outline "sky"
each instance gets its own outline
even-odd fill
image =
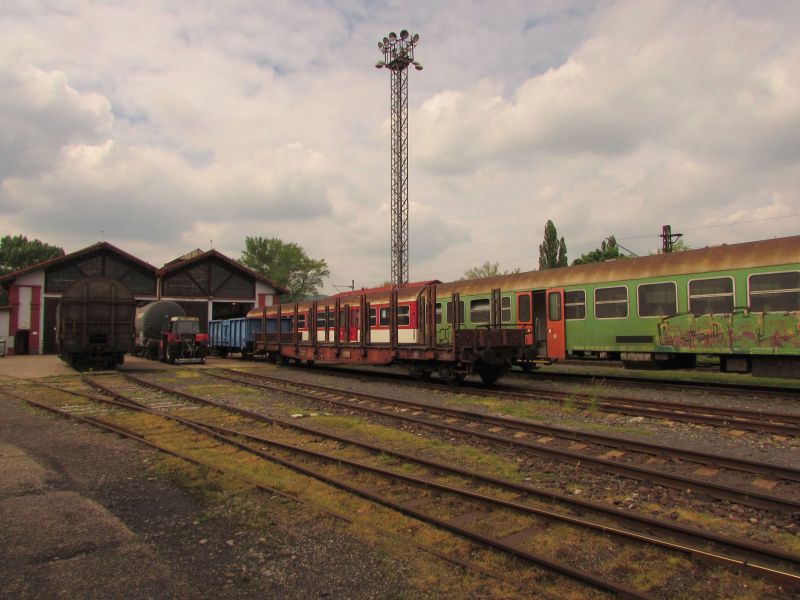
[[[566,0],[419,2],[280,0],[68,1],[0,0],[0,234],[22,234],[75,251],[103,239],[157,266],[191,250],[213,248],[238,259],[246,236],[275,237],[301,245],[312,258],[325,258],[331,270],[322,291],[332,293],[353,281],[358,289],[390,279],[390,116],[389,72],[375,69],[380,38],[404,28],[421,36],[415,55],[425,70],[409,72],[410,280],[456,280],[469,268],[490,260],[505,270],[535,268],[546,222],[550,218],[566,241],[570,262],[613,234],[624,248],[643,256],[660,248],[661,225],[669,224],[691,248],[800,234],[800,1]]]

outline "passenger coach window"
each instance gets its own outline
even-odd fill
[[[551,321],[561,321],[561,294],[558,292],[550,292],[548,295],[548,319]]]
[[[518,321],[525,323],[530,322],[531,318],[531,298],[529,294],[526,294],[518,297]]]
[[[733,279],[728,277],[690,281],[688,286],[689,294],[689,310],[693,315],[710,314],[731,313],[734,307],[733,286]]]
[[[581,290],[565,291],[565,319],[570,320],[578,320],[585,319],[586,315],[585,296],[585,291]]]
[[[435,308],[435,323],[437,324],[441,324],[442,320],[442,303],[436,303]]]
[[[473,323],[488,323],[490,319],[490,299],[478,299],[470,301],[470,321]]]
[[[760,274],[749,276],[750,300],[750,306],[753,311],[766,312],[800,311],[800,271]]]
[[[389,308],[385,307],[380,309],[380,326],[389,326],[390,324]]]
[[[623,286],[617,287],[595,289],[595,315],[597,319],[612,318],[626,318],[628,313],[627,288]]]
[[[410,306],[399,306],[397,310],[397,322],[398,326],[406,326],[410,325]]]
[[[324,329],[326,326],[325,312],[318,312],[317,315],[317,329]]]
[[[638,309],[640,317],[661,317],[677,314],[677,299],[676,284],[672,282],[663,282],[665,283],[647,284],[643,284],[638,287]]]
[[[508,323],[512,321],[511,298],[509,297],[501,297],[501,321],[504,323]]]
[[[446,315],[448,324],[452,324],[454,320],[453,309],[453,303],[449,302],[447,305]],[[462,324],[464,323],[464,301],[459,301],[459,306],[460,308],[459,312],[460,316],[459,323]]]
[[[376,309],[374,308],[370,308],[369,315],[369,324],[371,328],[376,327],[377,322]]]
[[[299,313],[298,316],[298,329],[305,329],[306,327],[306,314],[304,313]]]

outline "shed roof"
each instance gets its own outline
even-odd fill
[[[98,250],[107,250],[141,266],[145,270],[149,271],[155,276],[157,272],[156,267],[126,252],[108,242],[102,241],[91,245],[79,250],[34,264],[0,276],[0,284],[5,286],[9,285],[20,276],[66,262],[79,257],[89,254]]]
[[[234,260],[221,253],[215,249],[211,249],[204,252],[198,253],[194,251],[167,263],[157,272],[162,276],[172,272],[203,261],[212,258],[217,258],[224,262],[254,278],[273,287],[279,293],[289,293],[288,289],[274,281]]]

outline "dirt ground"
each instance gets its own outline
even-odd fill
[[[0,598],[402,598],[419,597],[419,592],[408,588],[404,566],[396,557],[353,538],[339,526],[318,522],[305,522],[288,527],[276,521],[259,528],[244,527],[220,510],[212,511],[202,501],[172,481],[155,475],[152,466],[164,460],[158,453],[129,440],[35,410],[4,393],[14,380],[75,373],[53,356],[22,356],[0,358],[0,554]],[[132,358],[125,370],[174,368]]]

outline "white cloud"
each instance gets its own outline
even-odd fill
[[[200,4],[77,4],[56,9],[22,3],[0,15],[0,222],[4,231],[26,233],[75,250],[96,240],[99,235],[157,265],[208,242],[236,258],[247,235],[275,236],[298,243],[331,265],[331,283],[376,284],[389,276],[389,106],[387,73],[370,68],[378,56],[375,42],[391,28],[408,25],[423,36],[417,53],[426,70],[410,74],[411,279],[453,278],[485,260],[500,261],[502,268],[534,267],[545,221],[553,218],[574,259],[612,232],[639,253],[658,247],[660,226],[670,222],[693,246],[795,233],[798,219],[755,221],[800,212],[800,8],[797,3],[671,2],[529,2],[387,5],[377,14],[368,2],[333,4],[308,2]]]

